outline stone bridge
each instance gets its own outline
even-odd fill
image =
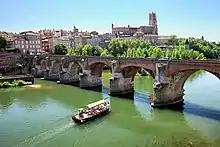
[[[183,88],[185,82],[190,75],[199,70],[204,70],[209,72],[215,75],[220,79],[220,60],[162,60],[151,58],[125,58],[103,57],[70,56],[52,55],[54,56],[39,56],[33,56],[32,74],[37,77],[42,77],[47,80],[55,80],[59,83],[79,83],[81,88],[93,88],[102,86],[102,71],[105,65],[110,67],[112,72],[112,76],[110,79],[110,89],[109,94],[115,96],[122,96],[124,97],[133,95],[134,91],[134,77],[138,71],[142,68],[148,71],[155,80],[154,83],[154,95],[152,99],[152,105],[156,106],[160,106],[171,105],[176,103],[183,102],[184,89]]]

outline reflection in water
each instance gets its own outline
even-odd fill
[[[188,92],[188,91],[192,90],[187,88],[186,89],[184,99],[185,99],[184,104],[185,102],[184,109],[185,110],[178,112],[185,115],[182,115],[182,119],[186,119],[188,124],[193,128],[199,131],[203,134],[217,138],[220,138],[220,134],[216,133],[220,131],[220,126],[219,128],[220,122],[220,109],[210,108],[204,105],[195,104],[201,101],[199,100],[202,96],[200,91],[207,91],[207,89],[202,90],[200,89],[203,89],[203,84],[205,88],[206,86],[203,81],[212,82],[211,78],[212,79],[217,83],[218,83],[218,88],[220,85],[219,80],[213,75],[203,71],[198,71],[188,78],[188,79],[185,85],[190,87],[191,88],[193,83],[196,83],[195,87],[192,92],[197,92],[197,96],[194,97],[196,101],[189,101]],[[149,110],[152,110],[149,105],[148,95],[138,94],[137,93],[134,99],[134,103],[136,106],[138,111],[141,113],[142,117],[146,117],[148,119],[154,120],[152,117],[152,113],[149,112]],[[209,89],[212,90],[211,87],[216,87],[215,84],[208,84],[211,85]],[[197,118],[198,119],[202,122],[201,125],[195,125],[198,124]],[[213,102],[215,103],[220,100],[220,99],[214,99]],[[211,125],[211,127],[204,127],[206,123],[206,125],[212,124]],[[154,110],[150,112],[154,112],[157,110]],[[209,104],[207,103],[207,99],[206,98],[206,104]],[[219,94],[213,93],[211,93],[217,95]],[[161,115],[157,115],[160,117],[161,119]],[[171,118],[173,116],[171,116],[167,118]],[[197,127],[199,126],[204,126],[202,127]],[[213,90],[214,91],[218,93],[217,91]],[[148,90],[151,91],[152,89]],[[190,83],[191,85],[188,84]]]
[[[163,110],[153,109],[149,103],[149,95],[153,90],[153,79],[150,77],[135,77],[135,88],[134,101],[108,96],[109,79],[112,74],[103,74],[103,86],[102,93],[93,91],[83,90],[75,86],[63,85],[58,85],[52,82],[36,80],[36,83],[43,86],[36,88],[26,88],[20,91],[0,92],[0,146],[16,146],[28,147],[33,146],[44,147],[63,146],[70,147],[75,145],[81,147],[99,146],[107,146],[105,147],[120,146],[132,147],[137,146],[173,146],[177,147],[186,145],[191,146],[208,146],[208,144],[217,146],[218,141],[212,141],[216,138],[219,138],[220,126],[219,120],[220,116],[219,109],[207,107],[214,103],[220,103],[220,99],[213,101],[211,97],[220,95],[216,90],[220,85],[214,78],[205,72],[200,78],[195,78],[190,82],[186,82],[185,86],[186,90],[184,111]],[[76,112],[77,108],[84,106],[89,103],[102,99],[106,98],[110,101],[112,112],[105,117],[81,126],[70,127],[71,115]],[[205,98],[206,105],[201,105],[200,101],[208,95],[201,94],[201,91],[207,92],[206,87],[204,90],[204,81],[214,86],[209,85],[212,96],[210,93],[210,102]],[[210,138],[202,138],[207,135]]]
[[[42,88],[42,85],[40,84],[34,84],[32,85],[28,85],[25,87],[36,88]],[[45,88],[45,87],[44,86],[44,88]]]

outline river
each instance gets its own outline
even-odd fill
[[[207,72],[200,71],[191,76],[184,85],[185,89],[185,95],[184,97],[185,103],[183,112],[178,111],[153,109],[150,105],[148,96],[153,90],[152,84],[154,80],[150,77],[135,77],[135,92],[134,100],[123,99],[115,97],[110,97],[110,101],[112,108],[112,112],[108,115],[85,125],[79,126],[74,125],[71,120],[71,115],[80,107],[92,102],[108,96],[108,89],[109,85],[108,78],[112,75],[109,73],[103,73],[103,92],[98,92],[83,90],[77,87],[66,85],[59,85],[53,82],[36,79],[35,82],[36,87],[29,87],[2,89],[0,91],[0,147],[105,147],[158,147],[163,146],[170,147],[197,146],[202,147],[213,146],[220,147],[220,82],[217,77]]]

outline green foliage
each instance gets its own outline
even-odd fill
[[[145,69],[141,68],[141,70],[137,73],[142,76],[147,76],[151,74],[149,73],[145,70]]]
[[[76,55],[76,54],[72,48],[68,48],[67,51],[68,55]]]
[[[178,40],[176,35],[171,35],[168,41],[168,43],[172,45],[177,45],[175,44],[179,41],[176,40]]]
[[[147,40],[141,39],[113,39],[109,44],[107,49],[102,48],[99,46],[95,46],[95,47],[88,44],[83,46],[84,45],[78,44],[75,50],[68,51],[69,55],[90,56],[111,56],[116,57],[147,58],[161,58],[166,57],[176,59],[220,59],[220,42],[214,43],[216,42],[209,42],[205,40],[203,36],[201,39],[189,38],[188,39],[182,38],[178,38],[174,35],[172,35],[169,40],[169,45],[160,46],[156,46],[152,44]],[[189,48],[185,48],[186,44],[190,47]]]
[[[0,49],[5,48],[7,44],[7,42],[6,38],[0,35]]]
[[[33,83],[31,82],[26,82],[22,80],[15,80],[11,83],[7,82],[0,83],[0,88],[16,87],[18,87],[26,85],[30,85]]]
[[[66,46],[62,44],[59,44],[55,46],[54,54],[61,55],[66,55],[67,54],[67,50]]]
[[[198,51],[201,53],[203,53],[204,56],[209,59],[215,59],[220,58],[220,47],[218,43],[217,44],[213,42],[209,42],[205,40],[192,38],[190,38],[188,39],[189,43],[189,48],[193,50]]]
[[[130,50],[134,50],[139,48],[140,49],[146,49],[146,50],[152,45],[148,40],[142,39],[114,39],[109,43],[108,48],[109,53],[113,55],[114,57],[119,56],[125,56],[126,52],[129,54],[131,54],[128,52],[133,52]],[[133,56],[132,54],[131,56]]]
[[[17,50],[14,48],[5,48],[6,51]]]
[[[93,54],[93,46],[89,44],[86,44],[82,49],[82,55],[85,56],[92,56]]]
[[[103,50],[100,55],[101,56],[109,56],[110,55],[107,49],[103,49]]]

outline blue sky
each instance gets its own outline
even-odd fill
[[[75,24],[80,30],[87,30],[89,31],[96,30],[100,32],[110,32],[112,23],[116,26],[126,26],[129,24],[132,26],[136,26],[148,24],[148,12],[156,12],[158,20],[159,34],[164,35],[176,34],[178,36],[185,37],[189,36],[198,37],[204,36],[207,40],[220,40],[220,0],[133,0],[67,0],[0,0],[0,19],[1,17],[0,28],[1,31],[9,31],[16,32],[28,30],[33,30],[35,31],[44,28],[55,28],[72,29]]]

